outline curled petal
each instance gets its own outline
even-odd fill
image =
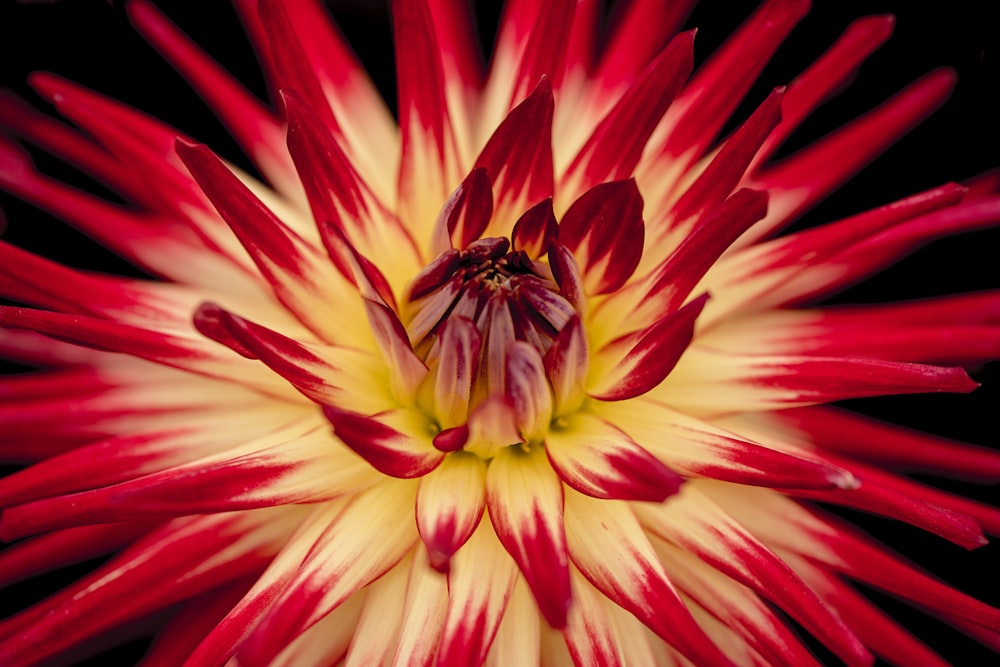
[[[533,442],[543,438],[552,417],[552,394],[546,377],[542,359],[535,347],[522,341],[516,341],[509,348],[506,361],[506,373],[505,398],[514,410],[522,438],[527,442]]]

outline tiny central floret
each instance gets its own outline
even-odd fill
[[[523,250],[510,251],[510,240],[494,236],[475,241],[462,251],[448,250],[426,267],[411,284],[403,309],[403,318],[410,341],[418,355],[426,361],[432,357],[444,324],[451,319],[460,318],[471,322],[482,337],[483,352],[498,345],[505,347],[516,340],[528,342],[543,356],[576,310],[562,295],[547,264],[530,258]],[[506,357],[504,349],[498,358]]]
[[[462,250],[451,249],[441,254],[417,276],[410,286],[402,310],[402,320],[413,349],[431,370],[421,402],[443,428],[464,424],[470,412],[492,395],[510,398],[513,393],[536,392],[548,397],[552,389],[543,367],[543,359],[576,310],[560,292],[547,263],[532,259],[524,250],[512,250],[509,239],[494,237],[476,240]]]

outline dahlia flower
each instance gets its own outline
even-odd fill
[[[820,104],[839,90],[892,32],[891,16],[860,17],[786,85],[754,98],[756,77],[810,7],[804,0],[767,0],[697,68],[694,30],[682,30],[694,0],[621,2],[603,38],[597,0],[509,1],[486,68],[462,0],[393,0],[397,105],[385,104],[318,0],[233,0],[264,69],[272,103],[259,101],[147,0],[125,6],[133,25],[203,96],[251,162],[53,73],[34,73],[28,83],[67,123],[8,93],[0,105],[0,186],[94,238],[143,272],[129,277],[77,269],[4,241],[0,251],[0,354],[41,371],[10,374],[0,382],[0,457],[19,467],[0,482],[0,581],[5,585],[99,557],[106,559],[0,622],[0,665],[67,663],[134,636],[155,636],[143,665],[810,665],[834,658],[848,664],[947,664],[856,586],[898,597],[995,650],[1000,649],[1000,611],[936,579],[830,510],[838,506],[900,520],[970,550],[1000,531],[1000,511],[906,474],[1000,479],[1000,453],[868,418],[831,402],[887,395],[974,391],[981,365],[1000,356],[1000,292],[990,291],[887,304],[831,305],[825,300],[940,237],[1000,223],[1000,177],[993,173],[876,202],[866,210],[787,228],[946,100],[954,73],[933,70],[870,112],[800,149],[778,151]],[[37,147],[76,167],[100,194],[69,187],[28,157]]]

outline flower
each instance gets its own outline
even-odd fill
[[[149,2],[137,0],[127,7],[136,26],[196,85],[250,156],[270,187],[163,124],[50,74],[31,81],[80,132],[7,98],[1,120],[12,132],[76,164],[129,203],[129,208],[71,190],[37,172],[15,143],[0,143],[0,181],[9,190],[67,219],[161,280],[125,279],[77,271],[9,245],[0,246],[0,290],[21,304],[0,310],[3,353],[52,370],[5,379],[5,456],[34,464],[0,481],[0,538],[19,541],[0,555],[0,574],[7,581],[112,551],[115,555],[74,584],[0,624],[0,662],[26,665],[76,650],[141,618],[167,612],[150,664],[250,664],[369,664],[590,663],[812,664],[776,607],[847,664],[866,664],[874,654],[899,664],[935,664],[936,657],[851,587],[857,581],[905,599],[995,646],[1000,612],[941,584],[810,502],[844,505],[903,520],[971,549],[1000,527],[998,511],[894,473],[897,466],[996,478],[996,453],[890,427],[822,404],[851,397],[974,389],[964,370],[999,356],[996,292],[885,306],[804,307],[894,261],[923,241],[1000,221],[996,174],[934,188],[821,226],[773,236],[943,101],[954,80],[949,71],[932,72],[870,115],[783,160],[772,159],[781,142],[889,36],[890,18],[861,18],[801,78],[769,95],[731,131],[724,126],[772,53],[808,7],[797,0],[768,1],[693,76],[692,32],[673,34],[687,5],[634,2],[596,60],[590,32],[597,2],[510,3],[488,81],[482,81],[457,3],[394,2],[401,131],[313,2],[237,2],[277,94],[277,112],[254,100],[190,45]]]

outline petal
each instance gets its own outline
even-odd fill
[[[868,664],[871,658],[858,638],[853,635],[844,622],[827,608],[813,590],[797,576],[782,560],[711,500],[708,495],[700,493],[695,482],[669,504],[661,506],[636,506],[634,511],[647,529],[676,544],[708,564],[750,588],[788,613],[848,664]]]
[[[295,513],[273,508],[250,513],[183,518],[169,524],[140,540],[87,576],[19,615],[6,619],[0,627],[0,660],[5,664],[30,664],[56,656],[91,637],[227,582],[242,579],[258,571],[287,537],[289,520],[293,526]]]
[[[553,628],[565,627],[571,599],[566,541],[563,523],[563,491],[561,482],[549,465],[542,447],[512,446],[500,450],[490,463],[486,479],[486,498],[489,515],[500,541],[513,558],[533,593],[542,615]]]
[[[450,121],[445,96],[444,74],[431,13],[425,0],[394,0],[392,4],[399,122],[402,133],[402,152],[398,188],[401,218],[417,239],[429,239],[437,213],[449,193],[459,181],[455,137]]]
[[[955,74],[949,70],[939,70],[929,74],[877,108],[772,167],[763,170],[752,178],[753,186],[769,190],[772,200],[772,209],[768,217],[755,230],[755,234],[761,234],[773,229],[810,208],[887,148],[906,132],[944,103],[955,83]]]
[[[509,665],[517,665],[527,667],[539,667],[541,654],[540,645],[540,627],[538,610],[529,588],[522,578],[518,578],[511,593],[506,613],[505,612],[485,663],[486,667],[505,667]]]
[[[782,355],[737,355],[692,345],[665,381],[656,390],[658,396],[669,396],[673,405],[692,414],[699,415],[776,409],[870,396],[935,392],[970,392],[978,386],[962,369],[849,357],[817,357]]]
[[[325,404],[322,411],[333,426],[335,435],[376,469],[389,476],[401,478],[413,478],[425,475],[438,466],[446,455],[433,446],[430,423],[414,411],[398,410],[369,417]]]
[[[438,221],[437,235],[448,239],[448,244],[439,243],[442,251],[450,247],[463,251],[470,243],[479,239],[489,224],[493,213],[493,196],[486,168],[478,167],[473,169],[445,203]]]
[[[204,457],[190,463],[113,485],[67,495],[58,495],[6,508],[0,520],[0,534],[6,540],[43,531],[80,525],[143,518],[167,517],[193,513],[230,512],[297,503],[316,502],[369,487],[380,479],[371,468],[331,442],[329,435],[317,430],[303,432],[301,423],[213,456]]]
[[[506,360],[506,372],[504,396],[506,401],[512,408],[516,417],[519,433],[525,442],[536,442],[544,438],[552,417],[552,394],[545,372],[543,361],[537,349],[532,345],[523,341],[516,341],[508,348]]]
[[[384,376],[373,353],[348,348],[302,343],[263,326],[233,314],[214,304],[207,303],[201,305],[194,315],[195,326],[206,336],[231,348],[245,357],[259,360],[290,383],[305,396],[319,404],[336,404],[341,407],[374,412],[387,409],[393,404],[384,388]]]
[[[366,667],[370,665],[389,665],[397,644],[396,639],[402,626],[404,610],[400,600],[401,591],[405,591],[410,573],[410,564],[411,554],[379,578],[367,586],[364,593],[364,600],[344,663],[345,667]]]
[[[590,358],[585,332],[579,315],[575,314],[563,327],[552,343],[543,360],[546,373],[554,395],[553,414],[559,416],[577,410],[586,398],[586,381],[589,371]]]
[[[696,664],[731,665],[699,627],[670,582],[638,522],[625,502],[592,499],[572,491],[566,491],[566,513],[567,539],[573,563],[594,586],[614,602],[636,616],[649,628]]]
[[[806,434],[809,441],[827,450],[842,453],[852,458],[870,461],[880,465],[903,466],[934,473],[991,480],[1000,478],[1000,455],[995,450],[961,443],[825,406],[794,409],[772,413],[776,420]]]
[[[234,78],[184,34],[147,0],[140,0],[127,3],[126,10],[137,29],[186,79],[215,112],[264,174],[284,192],[296,196],[301,188],[292,176],[292,166],[285,151],[281,150],[281,127],[275,115],[258,101]]]
[[[806,458],[759,444],[675,410],[667,404],[646,399],[630,401],[591,404],[595,413],[614,424],[627,425],[629,435],[670,468],[685,476],[704,477],[728,481],[738,484],[770,486],[777,488],[852,488],[858,481],[846,470],[820,461]]]
[[[554,0],[537,6],[532,27],[523,45],[514,76],[510,107],[514,107],[534,88],[543,77],[559,79],[563,71],[569,32],[566,28],[571,25],[576,4],[575,0]]]
[[[437,665],[444,667],[462,667],[466,665],[482,665],[507,608],[518,573],[517,567],[497,540],[487,515],[469,540],[454,557],[448,576],[449,601],[444,633],[437,658]]]
[[[364,304],[369,326],[374,334],[377,345],[389,372],[390,382],[397,399],[406,401],[415,395],[417,390],[428,373],[427,367],[417,356],[410,345],[407,334],[395,312],[385,304],[369,298],[364,298]]]
[[[299,319],[325,341],[343,340],[344,332],[333,327],[337,312],[358,310],[352,289],[316,248],[284,223],[253,194],[206,146],[178,142],[177,152],[201,187],[238,238],[270,284],[276,295]]]
[[[363,493],[354,496],[328,524],[287,586],[270,607],[261,622],[241,646],[237,656],[238,662],[253,667],[266,665],[294,638],[313,625],[359,590],[395,566],[412,547],[418,537],[413,523],[402,518],[411,517],[416,489],[416,483],[396,480],[389,480]],[[373,520],[373,517],[393,517],[397,520]]]
[[[526,211],[516,222],[511,233],[511,241],[513,250],[526,252],[531,258],[537,258],[542,256],[548,251],[550,244],[558,236],[558,224],[555,217],[551,198],[546,198]]]
[[[475,166],[486,170],[495,192],[494,223],[488,228],[487,235],[507,237],[511,235],[511,224],[521,212],[553,194],[552,122],[554,103],[551,85],[547,77],[532,83],[534,90],[525,100],[512,109],[493,133],[475,161]]]
[[[429,667],[434,664],[444,626],[446,612],[449,602],[448,580],[444,575],[430,567],[425,553],[418,551],[414,556],[410,565],[403,603],[403,617],[395,652],[391,663],[393,667]]]
[[[472,398],[475,381],[479,366],[482,337],[474,323],[464,318],[453,316],[445,321],[438,334],[439,347],[438,362],[433,371],[434,378],[433,401],[434,416],[443,430],[463,425],[467,420],[470,402]]]
[[[575,665],[600,665],[610,667],[619,667],[626,664],[622,655],[624,648],[621,644],[605,602],[606,598],[586,580],[576,567],[571,567],[571,582],[574,593],[573,604],[570,610],[567,625],[562,631],[568,649]]]
[[[643,201],[634,179],[598,184],[579,197],[566,212],[560,222],[559,239],[574,255],[583,275],[584,288],[588,294],[607,294],[615,291],[625,283],[638,265],[643,249]]]
[[[624,336],[602,347],[592,361],[591,371],[587,389],[589,395],[599,400],[612,401],[629,399],[646,393],[661,383],[668,376],[687,349],[693,337],[695,322],[708,298],[705,294],[666,316],[645,330]]]
[[[693,68],[693,31],[688,31],[675,37],[663,51],[644,68],[638,81],[627,90],[600,122],[560,178],[560,197],[570,200],[599,183],[630,178],[653,131]],[[656,23],[663,19],[657,16]]]
[[[449,571],[449,560],[465,544],[479,524],[485,507],[485,487],[486,463],[476,455],[456,453],[446,457],[438,467],[421,479],[416,502],[416,518],[418,531],[427,551],[427,556],[431,567],[443,572]]]
[[[583,494],[598,498],[657,502],[661,502],[678,491],[682,479],[615,426],[591,414],[579,412],[557,420],[546,437],[546,451],[552,466],[566,484]]]
[[[694,4],[695,0],[634,0],[616,8],[620,12],[608,34],[608,41],[602,53],[595,77],[604,88],[613,89],[630,85],[645,67],[656,58],[657,54],[681,26]]]
[[[332,226],[345,236],[359,253],[387,271],[398,287],[420,268],[419,252],[411,235],[357,171],[355,166],[336,139],[328,131],[315,111],[293,91],[281,91],[288,125],[287,145],[327,252],[341,273],[351,281],[352,275],[339,235],[330,233],[328,227]]]

